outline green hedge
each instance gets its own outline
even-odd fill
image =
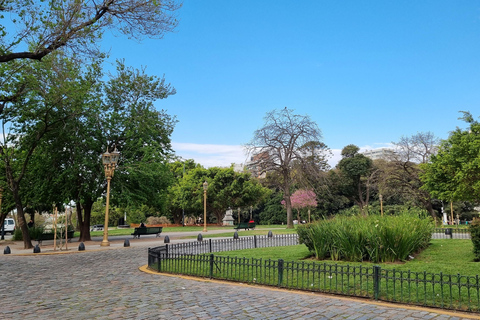
[[[412,254],[428,246],[434,227],[433,221],[429,218],[421,218],[415,215],[406,213],[396,216],[387,216],[381,217],[376,215],[347,217],[343,216],[337,216],[332,219],[322,221],[312,224],[298,227],[299,241],[307,246],[312,253],[320,260],[329,258],[333,260],[385,262],[404,261]]]
[[[472,222],[469,226],[469,230],[471,235],[471,239],[473,244],[473,252],[475,256],[475,261],[480,261],[480,219],[478,218],[474,218]]]

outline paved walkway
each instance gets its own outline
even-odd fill
[[[102,250],[79,252],[73,250],[65,254],[56,254],[0,255],[0,319],[219,319],[427,319],[480,319],[480,316],[448,313],[444,313],[440,310],[414,308],[384,304],[375,304],[363,301],[329,296],[272,289],[261,287],[178,277],[148,273],[138,269],[146,264],[148,247],[152,244],[146,240],[143,246],[138,241],[134,247],[125,248],[114,246],[107,250]],[[2,252],[4,247],[0,245]]]
[[[110,247],[101,247],[100,244],[103,238],[103,236],[92,237],[92,241],[88,241],[84,243],[87,251],[94,250],[102,250],[124,248],[125,240],[129,240],[129,245],[132,247],[156,247],[164,244],[164,238],[168,235],[170,239],[170,243],[174,243],[190,241],[197,241],[197,237],[199,233],[205,236],[209,234],[214,234],[225,233],[228,231],[220,229],[221,230],[211,230],[206,233],[197,231],[181,232],[175,232],[161,233],[161,237],[157,237],[154,235],[145,235],[140,237],[140,239],[133,239],[132,235],[109,236]],[[3,254],[5,247],[9,246],[12,254],[28,254],[33,253],[33,249],[24,249],[23,241],[11,241],[12,235],[5,235],[5,241],[0,241],[0,254]],[[41,253],[48,253],[66,251],[65,244],[60,249],[58,245],[54,251],[53,240],[46,240],[40,245]],[[67,243],[67,251],[78,251],[79,243],[77,238],[73,238],[71,243]],[[33,246],[37,245],[37,241],[32,240]],[[232,238],[235,231],[232,231]],[[57,244],[59,244],[60,240],[57,240]],[[186,239],[184,237],[192,237]],[[240,236],[242,231],[239,231]],[[213,238],[216,239],[223,239],[221,238]]]

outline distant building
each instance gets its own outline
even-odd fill
[[[384,160],[390,160],[395,153],[392,149],[388,148],[380,148],[378,149],[368,150],[362,153],[364,155],[369,158],[373,160],[383,159]]]
[[[231,167],[233,168],[234,172],[241,173],[245,172],[246,168],[247,167],[243,164],[240,164],[232,163]]]
[[[248,161],[246,165],[247,169],[252,175],[254,177],[261,178],[265,178],[266,174],[266,165],[264,161],[269,160],[270,156],[267,151],[253,155],[250,160],[251,161]]]

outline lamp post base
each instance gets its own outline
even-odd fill
[[[207,229],[205,228],[204,227],[203,232],[207,232]]]
[[[103,246],[110,246],[110,242],[109,244],[108,240],[103,240],[100,245]]]

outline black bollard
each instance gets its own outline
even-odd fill
[[[272,231],[269,231],[268,234],[268,238],[272,238],[273,236],[273,235]]]
[[[83,242],[82,242],[79,244],[78,251],[85,251],[85,246]]]
[[[34,253],[41,253],[41,250],[38,244],[34,247],[33,252]]]
[[[237,231],[235,231],[234,234],[233,239],[239,239],[239,236]]]
[[[128,239],[125,239],[124,243],[124,247],[130,247],[130,244]]]
[[[203,237],[201,233],[199,233],[197,237],[197,241],[203,241]]]
[[[9,246],[6,246],[5,250],[4,248],[4,254],[11,254],[11,250]]]
[[[170,243],[170,239],[168,235],[167,234],[164,238],[164,243]]]

